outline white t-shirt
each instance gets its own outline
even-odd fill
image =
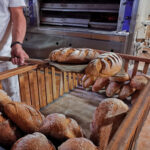
[[[10,46],[12,41],[11,29],[10,14],[9,7],[24,7],[25,5],[25,0],[0,0],[0,56],[6,56],[10,55],[10,50],[11,50]]]

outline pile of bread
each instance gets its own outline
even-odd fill
[[[85,69],[85,74],[82,79],[82,84],[84,88],[87,88],[92,86],[92,91],[97,92],[102,89],[105,89],[106,95],[108,97],[112,97],[117,95],[118,98],[123,100],[126,99],[132,95],[133,104],[135,101],[135,97],[137,97],[138,96],[140,92],[139,91],[144,88],[144,86],[148,83],[149,77],[143,74],[135,76],[131,79],[131,75],[124,71],[123,66],[123,62],[122,58],[118,55],[114,53],[108,52],[109,53],[99,54],[95,49],[81,48],[61,48],[51,52],[49,57],[51,61],[54,61],[60,63],[79,64],[88,63],[88,65]]]
[[[75,120],[66,116],[62,114],[55,113],[47,116],[43,116],[39,111],[30,106],[20,102],[13,102],[9,96],[2,90],[0,90],[0,146],[13,150],[55,150],[57,147],[57,145],[53,144],[52,142],[54,138],[55,143],[61,142],[57,150],[98,150],[98,146],[103,145],[103,143],[99,144],[100,135],[99,133],[104,121],[110,118],[114,118],[114,116],[128,112],[128,106],[123,102],[117,99],[107,99],[100,103],[93,115],[93,120],[91,124],[91,135],[90,139],[87,139],[84,134],[83,130]]]

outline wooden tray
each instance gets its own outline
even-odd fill
[[[10,70],[0,73],[0,80],[3,80],[13,76],[18,75],[19,80],[20,88],[21,101],[33,106],[37,109],[41,109],[42,112],[46,114],[51,113],[49,110],[49,107],[56,107],[58,102],[62,100],[67,100],[66,96],[73,95],[72,97],[77,97],[83,101],[91,108],[93,105],[92,114],[98,104],[104,97],[101,95],[97,95],[96,93],[84,90],[78,85],[80,85],[83,74],[79,73],[63,72],[59,70],[52,66],[50,66],[48,62],[43,62],[43,63],[19,67],[15,69]],[[150,107],[150,82],[141,93],[136,102],[131,108],[124,118],[116,132],[111,135],[105,149],[110,150],[127,150],[134,149],[135,143],[140,130],[145,118],[146,117]],[[145,63],[142,72],[146,74],[149,67],[150,59],[146,59],[122,54],[121,55],[124,61],[124,68],[127,72],[131,60],[134,65],[132,71],[132,76],[136,75],[138,68],[139,62],[141,61]],[[72,117],[77,117],[78,113],[74,114],[75,110],[71,112]],[[75,118],[80,122],[85,123],[81,120],[78,120],[80,118]],[[87,130],[88,135],[88,129],[84,129]],[[91,116],[91,114],[88,115]]]

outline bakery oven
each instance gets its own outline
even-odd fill
[[[85,47],[94,48],[123,53],[133,53],[130,49],[132,36],[133,35],[138,6],[138,0],[75,0],[26,0],[27,6],[25,9],[25,14],[27,19],[28,25],[28,30],[24,44],[24,47],[31,57],[41,58],[45,58],[51,50],[61,47],[66,47],[70,46],[75,47]]]

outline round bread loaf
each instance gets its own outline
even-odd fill
[[[119,72],[121,70],[122,66],[122,58],[118,55],[114,53],[108,52],[109,53],[105,53],[100,55],[95,59],[91,61],[88,65],[85,70],[85,73],[89,75],[89,76],[104,77],[108,77],[113,76]]]
[[[6,104],[12,101],[10,97],[9,97],[5,91],[1,90],[0,91],[0,112],[3,112],[4,106]]]
[[[98,150],[98,148],[89,140],[85,138],[72,138],[70,139],[65,142],[60,146],[59,145],[58,150]]]
[[[43,134],[36,132],[32,134],[29,134],[21,138],[15,143],[14,144],[11,149],[12,150],[55,150],[55,148],[51,142],[49,142],[47,138]]]
[[[5,118],[4,117],[0,112],[0,145],[6,147],[8,147],[12,145],[17,139],[21,137],[21,134],[18,128],[9,120]]]
[[[70,138],[79,137],[83,137],[83,132],[81,128],[78,124],[74,119],[68,118],[64,115],[63,114],[53,113],[55,114],[51,114],[47,116],[43,123],[42,127],[40,128],[40,132],[46,135],[59,140],[64,140]]]
[[[38,131],[39,131],[40,128],[43,122],[44,118],[42,114],[38,111],[32,107],[23,103],[17,102],[9,102],[11,103],[7,103],[4,108],[4,111],[8,118],[14,122],[21,130],[27,133],[32,133]]]
[[[130,85],[131,87],[136,89],[139,90],[143,89],[145,86],[145,84],[146,86],[148,82],[148,78],[143,75],[138,75],[134,76],[131,80]]]
[[[107,120],[107,121],[112,118],[116,116],[124,113],[128,111],[129,108],[128,107],[124,102],[118,99],[114,98],[106,98],[108,99],[103,99],[105,100],[101,102],[97,108],[94,114],[93,119],[91,126],[91,134],[90,139],[95,143],[93,144],[99,145],[100,133],[102,127],[103,127],[105,120]],[[107,138],[107,135],[103,135],[106,136]]]
[[[99,54],[96,50],[88,48],[73,48],[69,47],[67,48],[63,48],[57,49],[51,52],[49,56],[50,60],[53,61],[61,63],[77,64],[87,63],[98,56]]]

